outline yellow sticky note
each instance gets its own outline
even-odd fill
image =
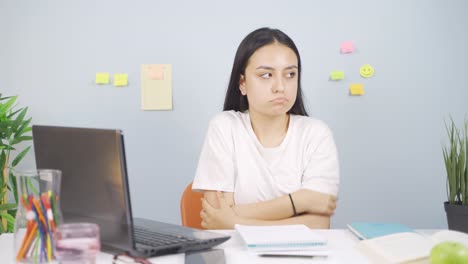
[[[128,84],[128,74],[114,74],[113,78],[114,86],[127,86]]]
[[[374,72],[374,70],[372,66],[368,64],[363,65],[360,69],[360,75],[365,78],[369,78],[373,76]]]
[[[344,78],[344,71],[332,71],[330,74],[330,79],[333,80],[343,80]]]
[[[172,110],[172,65],[168,64],[147,64],[145,65],[141,65],[141,106],[142,110]]]
[[[364,91],[363,84],[351,84],[350,87],[350,94],[353,95],[364,95],[365,92]]]
[[[109,73],[96,73],[95,79],[95,83],[98,84],[109,84],[109,82],[110,78]]]

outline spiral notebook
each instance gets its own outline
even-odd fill
[[[323,256],[328,255],[327,239],[324,237],[318,234],[304,225],[263,226],[255,226],[235,225],[235,228],[244,241],[248,250],[251,251],[263,254],[272,254],[276,252],[279,254],[287,254],[288,252],[294,255],[294,253],[299,252],[306,253],[307,251],[313,253],[310,255],[319,255]]]

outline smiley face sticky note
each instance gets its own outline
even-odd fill
[[[98,84],[109,84],[109,82],[110,78],[109,73],[104,73],[100,72],[102,73],[96,73],[95,78],[95,83]]]
[[[117,87],[123,86],[127,86],[128,84],[128,74],[114,74],[113,79],[114,86],[119,86]]]
[[[340,52],[345,54],[348,53],[353,53],[355,51],[355,47],[353,42],[351,41],[346,41],[342,43],[340,48]]]
[[[364,91],[363,84],[351,84],[350,87],[350,95],[358,95],[356,96],[364,95]]]
[[[161,64],[156,64],[152,65],[148,65],[147,67],[148,75],[151,80],[164,80],[165,78],[165,74],[166,66]]]
[[[368,64],[364,64],[366,65],[361,66],[360,71],[360,75],[365,78],[369,78],[373,76],[374,72],[374,70],[372,66]]]
[[[330,74],[330,80],[335,80],[333,81],[342,80],[344,79],[344,71],[332,71]]]

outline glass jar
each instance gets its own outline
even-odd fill
[[[56,230],[54,235],[56,250],[56,259],[62,264],[95,264],[97,255],[100,251],[100,230],[98,225],[94,223],[67,223],[59,226]]]
[[[63,222],[63,218],[60,207],[60,194],[61,170],[45,170],[17,171],[13,172],[16,177],[18,201],[18,207],[15,220],[14,247],[14,255],[16,263],[49,263],[53,262],[55,258],[54,245],[54,238],[53,234],[58,225]]]

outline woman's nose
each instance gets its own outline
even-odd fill
[[[272,87],[272,91],[273,93],[284,92],[285,88],[284,82],[282,78],[277,78],[277,79],[274,83]]]

